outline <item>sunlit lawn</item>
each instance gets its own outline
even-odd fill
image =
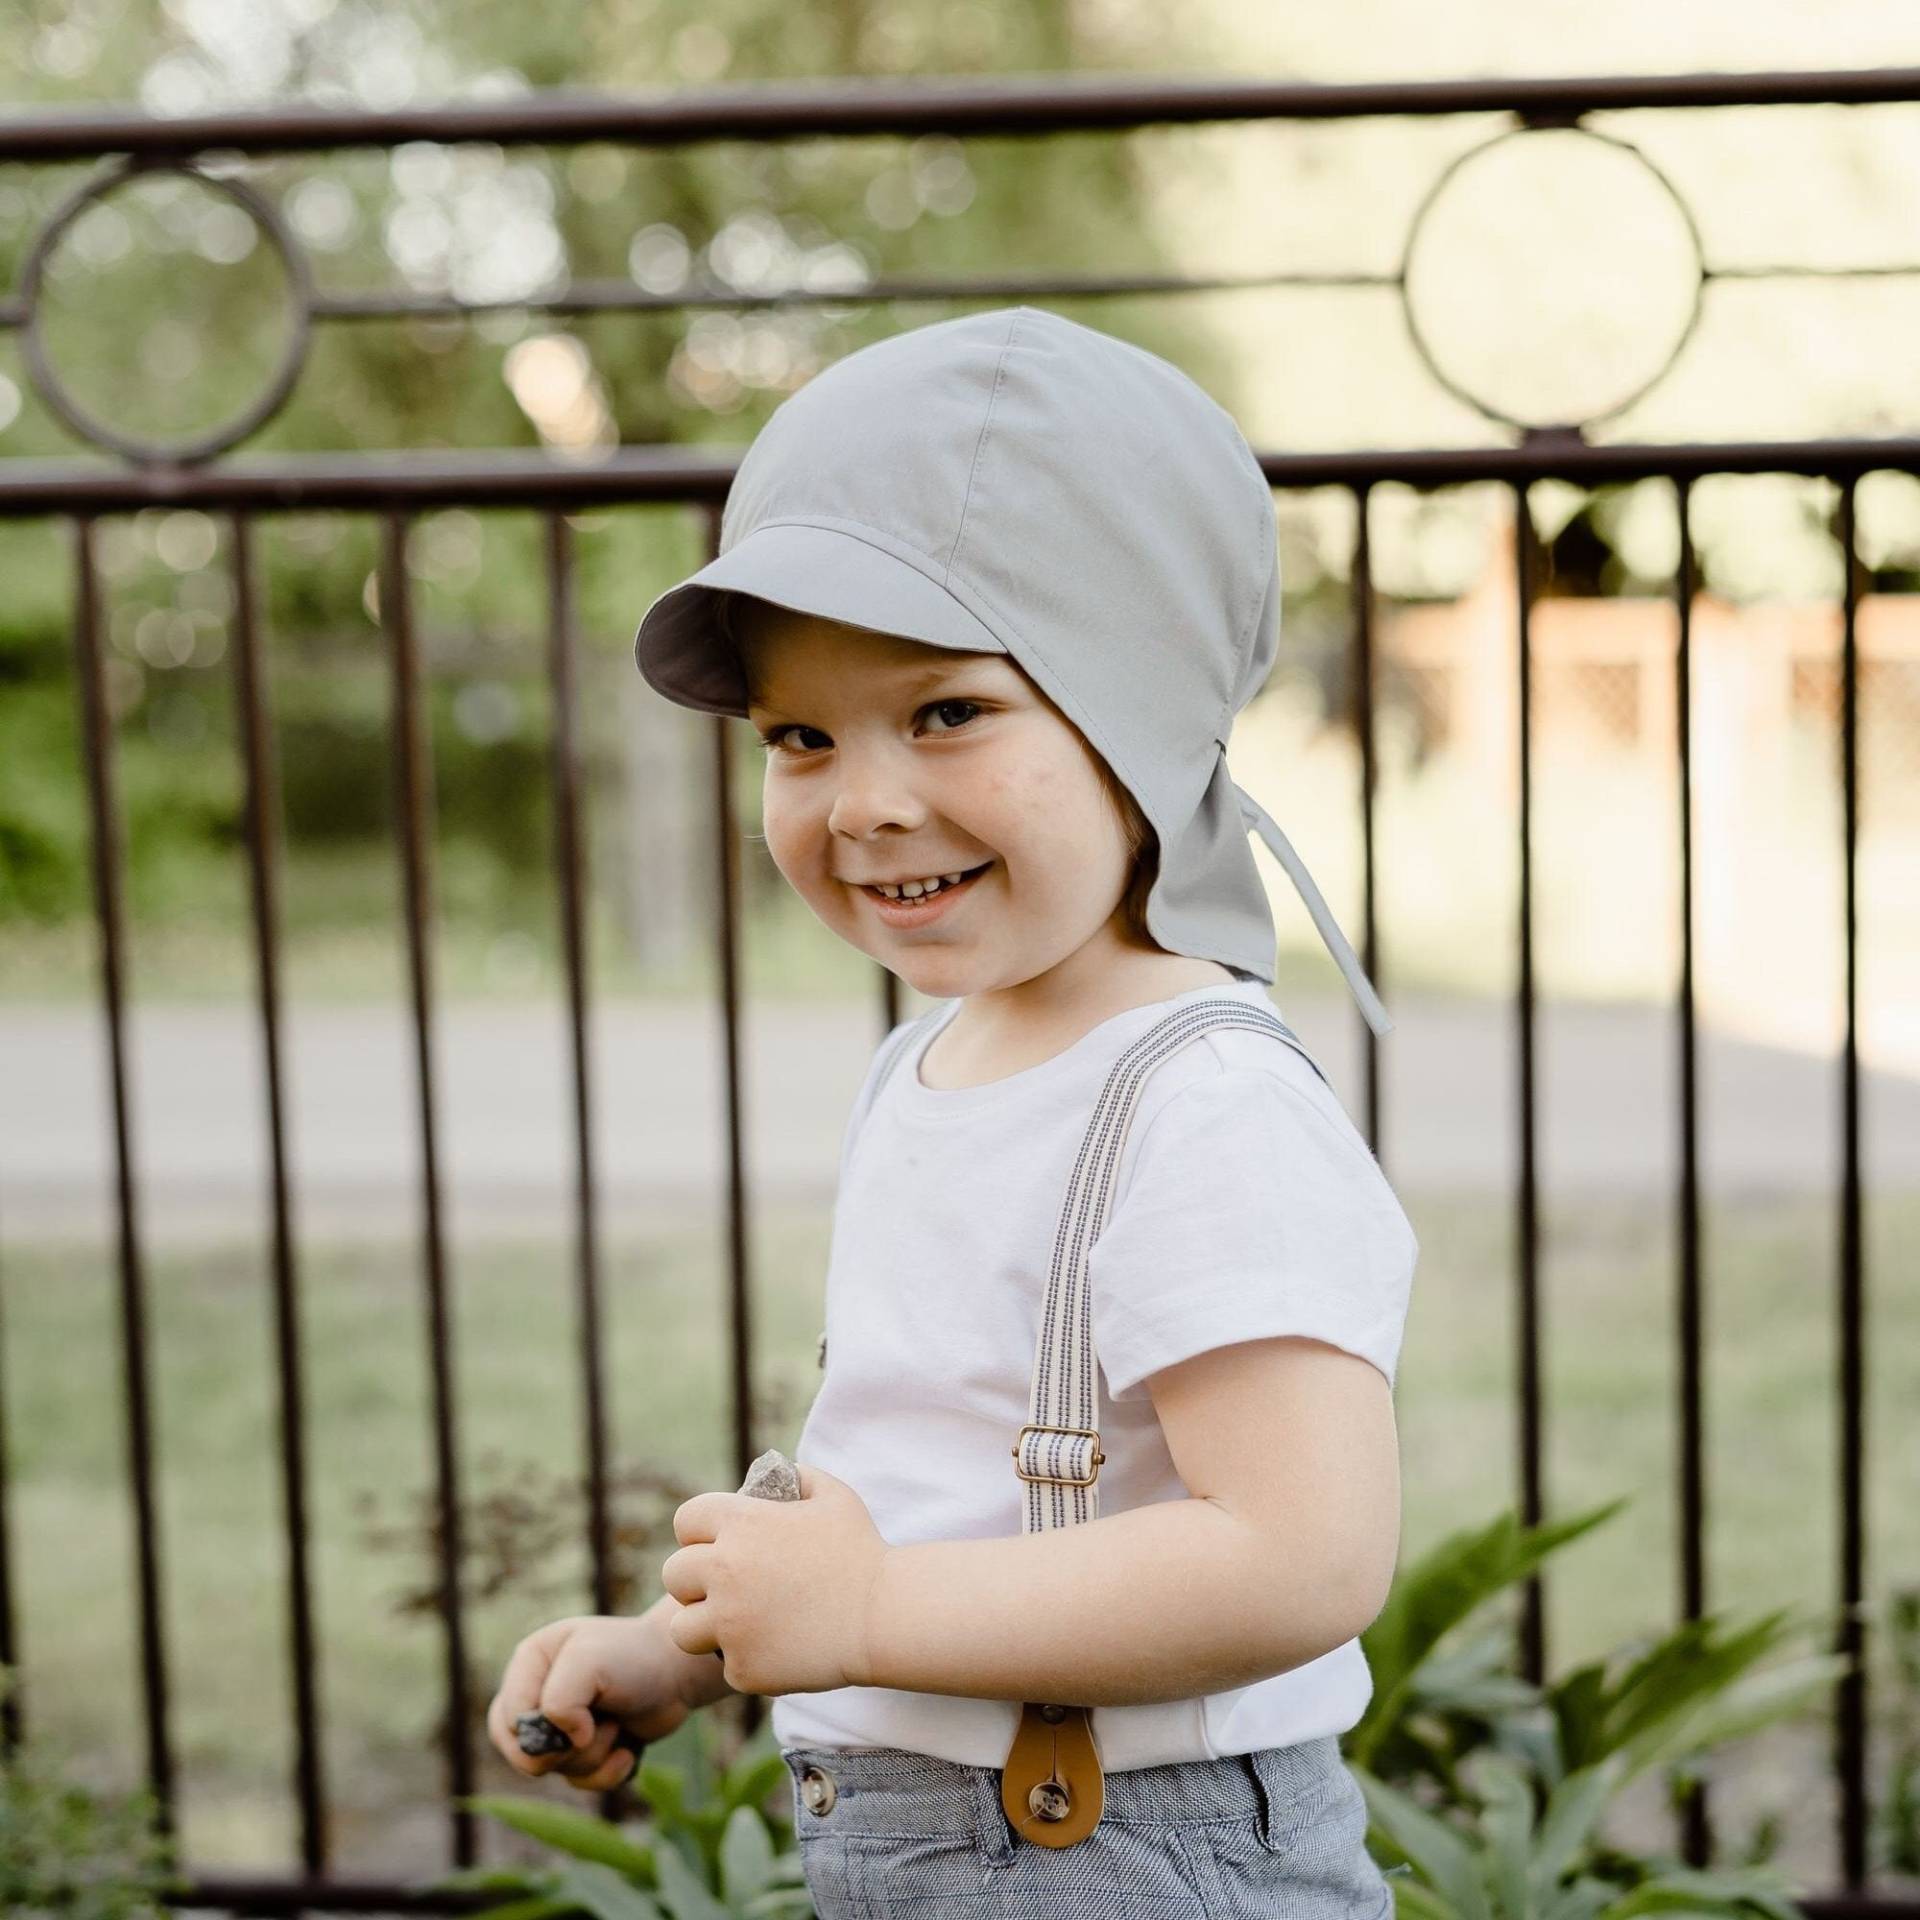
[[[322,1712],[335,1865],[356,1875],[422,1873],[445,1860],[442,1633],[431,1613],[403,1602],[430,1584],[431,1405],[418,1248],[374,1245],[308,1249],[300,1269]],[[185,1854],[194,1867],[289,1864],[296,1854],[287,1619],[270,1297],[262,1248],[249,1245],[153,1259],[149,1285],[164,1603]],[[5,1384],[17,1606],[30,1718],[100,1788],[132,1786],[145,1762],[115,1280],[106,1251],[15,1247],[4,1252]],[[1630,1509],[1568,1553],[1550,1591],[1549,1641],[1555,1667],[1669,1619],[1676,1605],[1671,1256],[1663,1212],[1625,1202],[1552,1212],[1544,1241],[1550,1501],[1561,1512],[1632,1492]],[[1828,1208],[1801,1204],[1708,1211],[1711,1600],[1741,1610],[1826,1600],[1833,1590],[1837,1512],[1832,1220]],[[1507,1210],[1406,1194],[1423,1247],[1397,1398],[1404,1467],[1404,1555],[1496,1510],[1514,1490],[1511,1222]],[[610,1247],[602,1277],[618,1522],[646,1529],[625,1552],[650,1601],[677,1496],[632,1481],[644,1469],[688,1490],[732,1484],[727,1436],[724,1247],[717,1228]],[[527,1469],[555,1487],[577,1471],[582,1437],[568,1245],[456,1245],[449,1262],[463,1492],[495,1521]],[[1895,1258],[1920,1232],[1920,1199],[1875,1199],[1871,1225],[1871,1571],[1875,1594],[1920,1580],[1920,1532],[1897,1409],[1920,1372],[1920,1307]],[[753,1235],[763,1441],[791,1448],[814,1385],[827,1221],[767,1213]],[[513,1642],[537,1623],[589,1605],[579,1545],[550,1546],[492,1597],[480,1597],[502,1564],[498,1526],[475,1517],[468,1629],[479,1790],[520,1788],[476,1724]],[[1822,1728],[1790,1747],[1810,1781],[1752,1771],[1727,1791],[1727,1805],[1779,1806],[1808,1873],[1828,1871]],[[556,1522],[577,1541],[577,1500]]]

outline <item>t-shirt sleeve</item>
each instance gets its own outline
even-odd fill
[[[1113,1400],[1144,1398],[1149,1373],[1213,1348],[1257,1338],[1296,1335],[1319,1339],[1367,1359],[1393,1384],[1418,1248],[1413,1229],[1370,1149],[1344,1113],[1332,1114],[1276,1074],[1253,1068],[1227,1067],[1184,1086],[1139,1125],[1130,1177],[1088,1256],[1095,1347]]]

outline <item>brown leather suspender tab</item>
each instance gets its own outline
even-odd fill
[[[1104,1776],[1093,1738],[1089,1707],[1025,1702],[1019,1727],[1002,1772],[1001,1802],[1008,1821],[1021,1836],[1043,1846],[1065,1847],[1090,1836],[1104,1811]]]

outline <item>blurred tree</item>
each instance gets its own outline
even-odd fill
[[[962,141],[931,135],[670,148],[425,145],[226,162],[281,210],[326,291],[398,290],[496,305],[469,317],[330,322],[316,328],[290,400],[239,452],[544,445],[563,458],[613,443],[747,442],[784,394],[864,342],[962,310],[930,301],[884,309],[857,296],[876,275],[1153,268],[1136,142],[1112,135]],[[1080,0],[840,0],[796,8],[765,0],[600,0],[555,8],[362,0],[174,0],[147,10],[103,0],[30,0],[0,20],[0,90],[27,108],[130,99],[162,114],[303,99],[342,108],[563,88],[655,90],[754,79],[1191,64],[1198,53],[1179,7],[1133,13]],[[215,190],[161,174],[118,188],[64,234],[43,286],[50,347],[79,404],[126,431],[175,435],[236,416],[260,391],[288,325],[285,279],[254,224]],[[131,905],[141,916],[239,909],[234,863],[242,801],[230,698],[228,532],[200,515],[149,511],[103,525],[104,621],[122,753]],[[441,846],[493,880],[442,894],[445,911],[500,916],[547,940],[543,544],[533,514],[432,514],[415,523],[410,555],[428,672]],[[327,846],[382,855],[387,819],[384,664],[378,641],[377,525],[360,515],[270,517],[257,542],[292,862]],[[71,542],[57,521],[0,527],[10,593],[0,613],[0,915],[60,918],[87,911],[85,820],[71,671]],[[630,842],[629,923],[697,887],[646,839],[644,802],[620,804],[623,780],[687,781],[690,715],[631,697],[630,634],[648,600],[703,558],[693,515],[639,509],[576,517],[583,704],[600,838]],[[551,318],[511,303],[596,277],[650,289],[844,287],[849,299],[827,308]],[[1057,306],[1176,359],[1231,407],[1230,371],[1170,301],[1098,300]],[[0,284],[16,284],[35,233],[90,168],[0,166]],[[74,455],[85,450],[26,380],[15,340],[0,333],[0,457]],[[782,891],[764,858],[748,868],[750,898]]]

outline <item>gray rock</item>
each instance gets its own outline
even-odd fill
[[[754,1497],[793,1502],[802,1498],[801,1482],[797,1466],[777,1449],[768,1449],[753,1461],[738,1491]]]
[[[567,1734],[543,1714],[536,1711],[519,1715],[515,1723],[517,1739],[523,1753],[536,1757],[569,1749],[572,1743]]]

